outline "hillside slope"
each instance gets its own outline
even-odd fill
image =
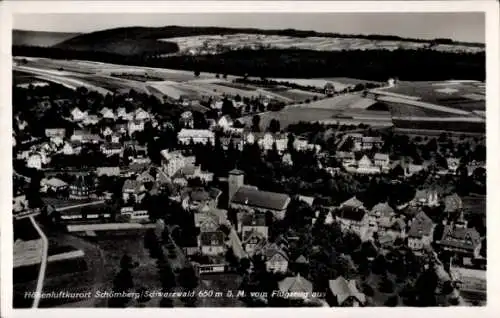
[[[275,35],[297,37],[297,38],[314,37],[343,38],[355,39],[376,40],[428,43],[441,43],[449,45],[462,45],[474,47],[484,47],[484,44],[454,42],[449,39],[423,40],[424,39],[410,39],[387,35],[349,35],[333,33],[323,33],[312,31],[302,31],[290,29],[280,30],[265,30],[250,28],[195,27],[173,26],[167,26],[163,27],[127,27],[110,29],[83,34],[65,41],[54,46],[60,49],[68,49],[82,51],[94,51],[118,54],[126,56],[148,54],[165,54],[177,52],[179,49],[178,44],[167,40],[170,38],[174,38],[204,35],[226,35],[242,33],[247,34]],[[168,39],[166,40],[158,41],[160,39]]]
[[[35,31],[17,30],[13,30],[12,37],[12,45],[18,45],[37,46],[46,47],[53,46],[70,39],[76,37],[80,35],[80,33],[74,33],[52,32]]]

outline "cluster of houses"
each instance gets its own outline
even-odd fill
[[[119,108],[115,111],[105,107],[100,111],[98,115],[83,112],[76,106],[71,112],[71,116],[67,119],[75,125],[75,129],[70,130],[60,127],[53,127],[45,129],[45,140],[33,146],[29,149],[19,151],[16,158],[27,161],[25,166],[39,170],[50,164],[52,155],[60,154],[69,156],[79,154],[85,145],[98,145],[101,152],[106,156],[119,155],[123,155],[124,150],[127,145],[124,140],[126,135],[131,136],[136,132],[144,130],[145,123],[150,122],[153,128],[158,127],[158,121],[148,112],[140,108],[132,112],[128,112],[123,108]]]
[[[456,193],[448,195],[443,198],[439,197],[437,190],[418,190],[414,198],[400,210],[393,208],[386,202],[377,204],[369,210],[365,208],[361,201],[354,197],[333,208],[327,208],[324,220],[325,224],[339,223],[343,231],[350,231],[357,234],[364,241],[372,241],[376,239],[382,246],[393,247],[397,240],[401,238],[400,242],[407,241],[407,246],[418,255],[431,248],[433,243],[437,244],[441,249],[458,254],[458,259],[472,260],[481,258],[479,253],[482,243],[482,238],[475,228],[468,227],[463,215],[462,201]],[[444,204],[444,212],[458,216],[455,221],[445,222],[442,237],[436,238],[434,232],[437,225],[432,220],[424,211],[424,207],[436,207]],[[313,222],[320,219],[318,211]]]
[[[369,155],[365,152],[369,152],[374,149],[381,149],[384,143],[383,139],[379,137],[365,136],[360,133],[349,133],[344,135],[338,146],[341,149],[346,148],[342,146],[349,140],[352,141],[351,148],[335,152],[335,157],[346,171],[353,174],[368,175],[382,174],[390,172],[392,169],[399,165],[403,170],[405,177],[409,177],[422,171],[430,169],[433,165],[429,162],[424,162],[420,164],[411,163],[404,160],[391,160],[389,154],[379,152]],[[446,167],[437,168],[435,172],[437,176],[450,175],[455,175],[460,165],[460,159],[455,157],[446,157]],[[476,168],[480,167],[485,168],[485,162],[482,163],[474,161],[467,164],[468,175],[470,176]]]

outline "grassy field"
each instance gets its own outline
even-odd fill
[[[468,111],[477,110],[485,110],[485,101],[478,98],[482,95],[483,97],[485,92],[483,85],[485,84],[478,82],[466,82],[450,81],[448,82],[402,82],[391,88],[385,89],[387,91],[399,94],[420,97],[422,101],[435,104]],[[475,94],[469,99],[470,94]]]
[[[310,100],[311,102],[314,97],[319,98],[321,98],[325,96],[322,94],[307,91],[296,89],[288,89],[288,90],[273,92],[276,94],[292,100],[296,102],[302,102],[306,100]]]

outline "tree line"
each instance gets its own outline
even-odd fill
[[[13,56],[31,56],[61,59],[78,59],[131,65],[200,71],[244,76],[302,78],[327,77],[345,77],[362,78],[367,80],[384,81],[391,77],[397,77],[402,80],[439,80],[460,79],[485,80],[485,53],[465,53],[443,52],[423,49],[415,50],[400,49],[391,51],[387,50],[377,50],[321,51],[289,49],[237,50],[214,55],[192,56],[186,55],[166,56],[146,54],[123,55],[95,50],[82,51],[58,48],[46,48],[23,46],[13,46],[12,52]]]

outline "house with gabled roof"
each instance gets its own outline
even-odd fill
[[[129,200],[133,197],[136,203],[140,203],[144,197],[146,190],[143,183],[139,182],[136,180],[131,179],[126,179],[122,188],[122,195],[123,201],[127,202]]]
[[[201,251],[203,255],[212,256],[216,256],[224,254],[226,250],[224,235],[221,231],[215,231],[213,232],[202,232],[199,237],[199,246],[201,247]]]
[[[73,121],[74,122],[78,122],[82,121],[88,116],[87,112],[83,112],[77,107],[76,107],[72,109],[71,113],[71,117]]]
[[[435,226],[432,220],[428,217],[426,213],[421,210],[411,221],[410,228],[408,232],[408,247],[415,251],[420,251],[432,243],[434,228]]]
[[[282,280],[278,282],[278,287],[281,292],[285,294],[291,296],[286,298],[302,300],[307,300],[313,297],[313,285],[310,281],[303,277],[299,274],[295,275],[297,276],[291,277],[287,277]]]
[[[256,252],[258,254],[263,256],[265,261],[267,271],[277,273],[285,273],[288,269],[289,259],[288,255],[285,250],[275,243],[268,243],[261,249]]]
[[[151,116],[148,112],[141,108],[139,108],[135,111],[134,115],[134,119],[138,121],[144,121],[149,120]]]
[[[390,159],[388,154],[380,153],[376,153],[373,158],[373,164],[378,167],[383,171],[388,171],[390,168]]]
[[[438,191],[434,189],[417,189],[414,198],[410,203],[410,205],[417,206],[424,206],[435,207],[439,206],[439,198]]]
[[[363,202],[356,198],[356,196],[354,196],[340,204],[339,208],[346,207],[350,207],[355,208],[364,209],[364,205]]]
[[[331,306],[346,307],[358,307],[364,305],[366,301],[366,298],[364,294],[358,290],[355,280],[348,280],[341,276],[329,281],[329,286],[327,299],[328,299]]]
[[[353,152],[337,151],[335,156],[342,164],[343,165],[351,165],[356,163],[355,155]]]
[[[266,218],[264,214],[258,213],[249,213],[242,216],[238,223],[238,228],[244,238],[246,232],[258,232],[262,234],[267,240],[268,236],[268,228],[266,224]]]
[[[143,183],[147,183],[154,182],[155,180],[155,178],[151,175],[149,171],[144,171],[138,176],[136,180],[139,182]]]
[[[253,255],[258,247],[267,242],[267,238],[261,233],[256,231],[251,230],[253,231],[246,231],[242,236],[242,243],[244,247],[245,252],[249,255]]]
[[[222,128],[225,129],[229,128],[233,126],[233,122],[232,118],[228,115],[224,115],[220,117],[217,122],[217,125]]]

